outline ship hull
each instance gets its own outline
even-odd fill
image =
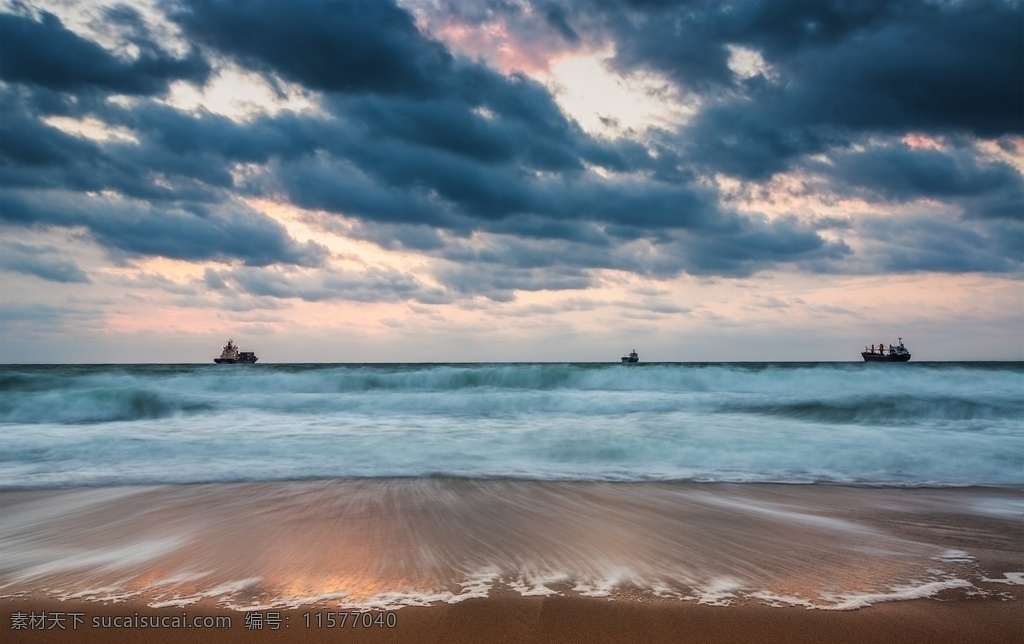
[[[891,355],[874,354],[867,352],[862,352],[861,354],[865,362],[907,362],[911,359],[911,354]]]
[[[259,359],[255,357],[251,359],[241,359],[219,358],[214,359],[214,362],[218,364],[253,364]]]

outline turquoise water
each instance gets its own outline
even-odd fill
[[[1020,363],[911,363],[905,364],[820,363],[614,364],[497,364],[81,365],[0,367],[0,486],[5,489],[326,478],[443,476],[540,480],[621,481],[678,480],[744,482],[815,482],[907,486],[1024,485],[1024,366]]]

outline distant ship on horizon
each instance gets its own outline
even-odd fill
[[[223,348],[220,357],[213,359],[216,364],[252,364],[256,363],[258,359],[254,352],[240,352],[238,346],[234,344],[232,339],[229,339],[227,343]]]
[[[638,355],[635,349],[627,355],[621,358],[621,362],[625,364],[628,363],[638,363],[639,359]]]
[[[889,344],[887,351],[884,343],[880,343],[877,347],[877,352],[875,345],[871,345],[869,350],[868,346],[861,354],[865,362],[906,362],[910,360],[911,355],[904,345],[901,336],[896,346]]]

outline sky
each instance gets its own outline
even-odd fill
[[[1024,360],[1024,5],[1019,1],[886,2],[828,1],[645,2],[381,0],[367,1],[191,0],[104,2],[0,1],[0,363],[210,362],[229,337],[267,362],[612,361],[635,347],[643,361],[857,360],[864,345],[904,340],[916,360]]]

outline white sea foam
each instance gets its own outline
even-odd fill
[[[740,592],[744,590],[745,584],[737,578],[727,576],[712,580],[702,587],[694,589],[693,596],[700,604],[719,606],[729,606],[738,597]]]
[[[546,596],[557,595],[558,592],[542,584],[535,582],[528,586],[521,578],[508,583],[509,587],[523,596]]]
[[[146,586],[146,591],[158,589],[165,586],[172,586],[184,583],[198,581],[211,575],[213,571],[199,571],[193,572],[187,571],[174,574],[168,577],[159,579],[151,583]]]
[[[820,607],[829,610],[851,610],[866,607],[876,603],[884,602],[926,598],[931,597],[944,590],[959,588],[974,588],[973,584],[967,580],[955,578],[949,579],[893,586],[886,592],[834,593],[826,593],[821,596],[829,604]]]
[[[347,594],[341,597],[339,603],[341,607],[363,610],[396,610],[404,607],[427,606],[439,603],[455,604],[471,599],[480,599],[487,598],[497,582],[497,573],[491,569],[469,575],[460,585],[462,589],[458,592],[438,589],[416,590],[396,590],[377,593],[371,596],[356,600]]]
[[[258,365],[244,369],[191,366],[83,367],[0,367],[0,406],[5,466],[0,472],[0,488],[213,482],[307,478],[413,476],[507,477],[546,480],[681,480],[747,482],[826,482],[911,486],[1024,485],[1024,455],[1016,447],[1024,437],[1024,370],[1018,365],[902,365],[897,370],[852,364],[658,365],[483,364],[479,365]],[[994,508],[993,512],[1022,512],[1020,505]]]
[[[676,483],[565,483],[435,478],[179,486],[161,486],[73,511],[75,498],[99,499],[90,489],[6,494],[1,546],[0,583],[10,592],[27,588],[62,596],[113,601],[136,596],[157,607],[182,607],[207,599],[237,610],[327,603],[358,609],[455,603],[508,590],[525,596],[574,595],[611,598],[649,596],[722,606],[750,601],[828,609],[851,609],[886,601],[926,597],[950,588],[973,594],[993,595],[993,584],[1024,584],[1024,572],[997,573],[988,562],[1004,537],[999,531],[988,544],[979,532],[961,547],[951,547],[945,532],[940,546],[928,540],[936,507],[959,513],[948,525],[971,520],[971,505],[984,498],[1016,498],[1011,490],[902,490],[833,486],[759,486]],[[913,541],[889,532],[892,525],[922,527]],[[48,513],[38,506],[51,505],[68,513]],[[975,557],[985,552],[985,569]]]
[[[970,508],[980,514],[1005,518],[1024,518],[1024,498],[1011,499],[1007,498],[992,498],[986,497],[971,504]]]
[[[152,602],[150,606],[155,608],[170,607],[181,607],[194,604],[204,599],[213,598],[217,599],[219,603],[228,604],[232,603],[234,595],[252,587],[262,581],[261,576],[243,579],[235,580],[219,584],[209,589],[185,596],[180,596],[165,600]]]
[[[762,603],[775,607],[792,606],[803,607],[809,609],[815,609],[822,608],[822,606],[806,599],[801,597],[778,594],[770,591],[763,590],[750,593],[748,597],[758,600]]]
[[[214,599],[221,606],[242,612],[281,609],[296,609],[304,606],[330,604],[348,610],[396,610],[406,607],[423,607],[443,603],[453,604],[472,599],[488,598],[496,588],[507,588],[525,597],[562,595],[562,593],[534,580],[527,581],[522,577],[502,582],[492,572],[469,576],[458,593],[442,589],[413,589],[385,591],[357,599],[345,591],[321,593],[295,597],[282,596],[262,601],[239,602],[238,595],[258,584],[262,580],[255,578],[228,582],[198,593],[148,601],[152,608],[185,607],[204,599]],[[748,583],[734,577],[725,576],[714,578],[685,592],[656,582],[642,591],[660,598],[696,602],[703,605],[727,607],[750,599],[775,607],[793,606],[814,610],[844,611],[865,608],[877,603],[930,598],[945,590],[964,589],[967,594],[986,596],[990,594],[964,579],[950,578],[897,585],[878,591],[822,593],[816,598],[782,594],[769,590],[752,590]],[[54,594],[60,600],[79,599],[107,602],[120,602],[146,595],[140,591],[129,592],[116,585]],[[587,597],[612,598],[622,586],[615,580],[603,580],[592,583],[577,583],[570,593]],[[1006,573],[1004,579],[980,578],[982,582],[1024,585],[1024,573]]]
[[[978,560],[975,557],[963,551],[954,549],[948,549],[931,558],[932,559],[945,562],[966,563],[972,563]]]
[[[705,503],[740,510],[746,513],[758,514],[780,519],[785,521],[833,531],[837,531],[864,534],[876,533],[877,531],[860,524],[808,512],[782,508],[776,505],[723,496],[709,493],[699,493],[691,496]]]
[[[187,537],[172,535],[127,543],[105,548],[78,549],[66,546],[54,548],[42,546],[20,548],[17,541],[12,539],[5,540],[11,557],[5,556],[5,566],[15,566],[17,570],[2,587],[76,570],[95,569],[110,571],[134,567],[156,559],[177,549],[187,542]]]
[[[461,583],[461,592],[445,600],[449,603],[455,603],[469,599],[487,597],[499,576],[497,569],[486,569],[470,575]]]
[[[995,579],[982,576],[981,581],[991,583],[999,583],[1011,585],[1024,585],[1024,572],[1006,572],[1003,579]]]
[[[83,599],[93,601],[97,601],[105,603],[117,603],[127,601],[135,598],[141,595],[141,591],[128,591],[124,589],[124,583],[121,582],[105,586],[97,587],[90,587],[82,589],[70,591],[58,591],[53,593],[56,598],[62,601],[75,600],[79,600]]]

